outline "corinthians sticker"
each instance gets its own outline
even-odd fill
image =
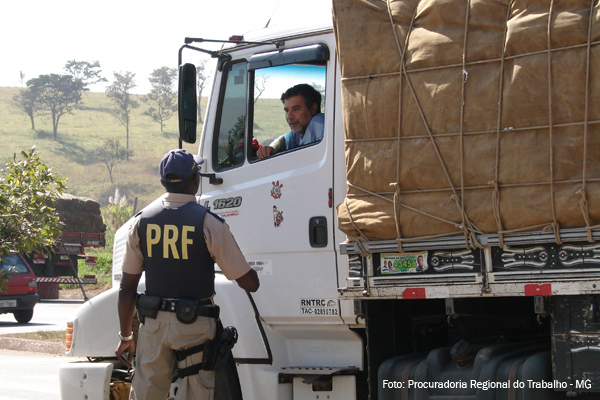
[[[280,199],[282,195],[282,190],[283,184],[280,184],[279,181],[275,181],[277,182],[272,182],[273,186],[271,192],[271,196],[275,199]]]
[[[273,217],[274,227],[277,228],[280,226],[284,219],[283,215],[283,211],[279,211],[275,205],[273,207]]]
[[[300,299],[300,309],[302,315],[331,316],[335,316],[339,315],[338,307],[338,303],[336,299]]]

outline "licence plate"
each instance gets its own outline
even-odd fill
[[[17,305],[17,301],[15,300],[0,300],[0,307],[8,308],[11,307],[16,307]]]

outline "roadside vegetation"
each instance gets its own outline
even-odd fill
[[[24,253],[38,252],[47,253],[54,243],[54,238],[60,231],[61,224],[54,208],[54,199],[65,191],[65,180],[56,174],[41,161],[34,147],[26,151],[22,151],[19,156],[15,154],[12,159],[0,167],[0,262],[13,251]],[[6,283],[11,280],[12,269],[0,268],[0,292],[6,292],[7,288]]]
[[[21,339],[34,340],[49,342],[60,342],[65,343],[66,339],[66,333],[65,329],[60,331],[42,331],[23,333],[15,333],[3,335],[2,336]]]
[[[98,257],[97,266],[91,267],[80,261],[79,275],[96,275],[100,285],[110,285],[112,264],[112,243],[114,232],[118,227],[111,221],[110,210],[106,209],[117,188],[128,200],[128,219],[133,214],[135,202],[140,210],[164,191],[158,179],[158,165],[165,152],[178,146],[176,119],[165,120],[164,132],[160,132],[160,126],[147,116],[142,115],[144,108],[135,109],[131,116],[130,133],[130,159],[123,161],[107,160],[102,158],[102,152],[107,140],[124,143],[126,139],[125,129],[111,113],[113,106],[105,93],[84,92],[81,98],[86,107],[63,116],[54,140],[52,115],[38,115],[35,120],[36,129],[32,131],[30,117],[15,107],[11,101],[20,88],[0,88],[0,139],[3,144],[0,148],[1,166],[11,161],[23,151],[35,146],[40,160],[59,176],[66,179],[66,192],[73,195],[90,198],[100,202],[108,230],[106,240],[107,248],[86,249],[86,253]],[[196,153],[196,145],[186,145],[185,149]],[[107,168],[107,162],[112,163],[110,172]],[[61,284],[61,288],[69,287]]]
[[[106,246],[102,248],[93,248],[87,249],[86,254],[97,257],[96,265],[92,266],[86,265],[84,260],[80,260],[78,266],[79,276],[91,275],[95,275],[98,281],[97,286],[102,287],[109,288],[112,281],[112,255],[114,236],[116,230],[129,220],[134,213],[134,204],[124,196],[120,195],[118,188],[114,195],[109,198],[109,203],[101,209],[104,222],[107,227],[106,236]],[[78,285],[70,285],[65,288],[78,288]]]

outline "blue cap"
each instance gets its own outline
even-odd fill
[[[197,162],[192,154],[182,149],[176,149],[168,152],[162,159],[159,167],[160,171],[161,181],[168,183],[174,183],[181,182],[188,178],[194,174],[198,173],[198,166],[201,162]]]

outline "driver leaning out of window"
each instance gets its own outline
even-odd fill
[[[257,158],[264,158],[285,150],[320,141],[323,137],[324,127],[324,114],[320,111],[321,99],[321,94],[311,86],[307,84],[299,84],[290,88],[283,93],[281,98],[284,108],[286,119],[291,131],[274,140],[270,145],[259,148],[257,152]]]

